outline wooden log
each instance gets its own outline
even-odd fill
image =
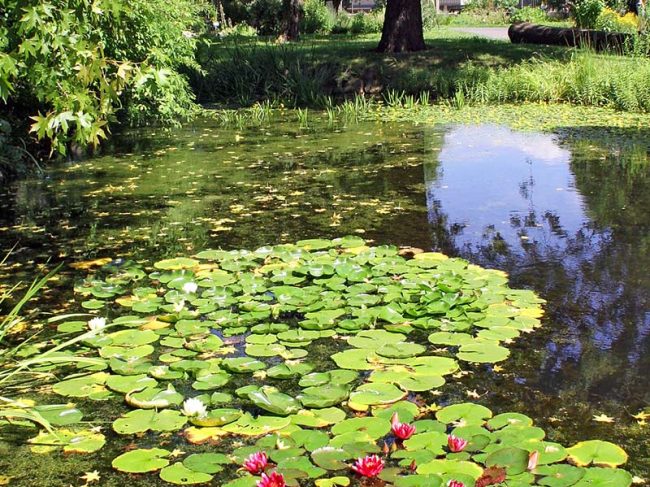
[[[627,42],[632,42],[632,34],[599,31],[595,30],[572,28],[564,28],[554,27],[523,22],[519,22],[511,25],[508,30],[508,34],[512,43],[521,43],[555,45],[561,45],[571,47],[589,47],[597,51],[610,50],[622,52]]]

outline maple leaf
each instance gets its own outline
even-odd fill
[[[88,484],[92,482],[97,482],[100,480],[100,476],[99,472],[97,470],[90,472],[86,472],[81,478]]]
[[[604,414],[599,414],[601,415],[594,415],[593,417],[593,421],[600,422],[609,423],[613,423],[615,419]]]

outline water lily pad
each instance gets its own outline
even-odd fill
[[[196,454],[192,454],[183,460],[183,465],[194,472],[200,472],[208,474],[215,474],[221,472],[224,468],[223,466],[231,463],[230,459],[225,455],[220,453],[198,453]]]
[[[291,416],[291,422],[296,425],[317,428],[323,428],[327,426],[341,422],[346,416],[345,412],[339,408],[331,407],[318,409],[303,409]]]
[[[311,457],[314,463],[318,466],[327,470],[342,470],[347,468],[346,461],[353,457],[346,451],[340,448],[327,447],[323,447],[312,452]]]
[[[516,475],[525,471],[527,468],[529,457],[529,452],[520,448],[510,447],[501,448],[489,454],[485,461],[486,466],[491,467],[500,467],[505,468],[508,475]]]
[[[141,433],[149,430],[162,432],[165,431],[176,431],[182,428],[187,422],[187,418],[177,411],[165,410],[158,412],[151,410],[146,410],[138,409],[127,413],[113,422],[113,427],[114,431],[120,434],[130,434]]]
[[[289,425],[291,421],[290,418],[286,417],[259,416],[255,418],[249,414],[244,414],[235,422],[224,426],[223,431],[245,436],[257,436],[279,430]]]
[[[139,375],[126,376],[112,375],[106,379],[105,383],[108,388],[114,391],[126,394],[127,393],[134,390],[140,390],[144,388],[153,387],[157,386],[157,381],[155,379],[151,378],[144,374]]]
[[[115,458],[112,462],[113,468],[122,472],[131,473],[145,473],[159,470],[170,464],[167,458],[170,454],[168,450],[157,448],[151,449],[138,449],[127,452]]]
[[[154,263],[154,267],[158,269],[165,270],[171,270],[190,269],[196,267],[199,263],[199,261],[190,258],[180,257],[179,258],[167,259],[159,261]]]
[[[34,407],[34,410],[53,426],[64,426],[77,423],[81,421],[84,415],[82,411],[78,409],[72,404],[56,404],[52,405],[39,405]]]
[[[626,462],[628,457],[626,453],[623,449],[612,443],[599,440],[589,440],[577,444],[572,447],[567,449],[569,455],[569,459],[577,466],[586,466],[592,464],[602,466],[615,467]]]
[[[161,479],[167,482],[178,485],[188,485],[209,482],[213,477],[212,475],[201,472],[194,471],[188,468],[182,463],[178,462],[162,469],[159,475]]]
[[[234,358],[228,358],[223,360],[222,366],[229,371],[235,373],[251,373],[256,371],[261,370],[266,368],[266,364],[258,360],[252,358],[244,357],[238,357]]]
[[[510,353],[508,349],[499,345],[495,342],[488,342],[479,342],[466,344],[461,346],[456,356],[460,359],[468,362],[481,363],[496,363],[507,359]]]
[[[575,487],[628,487],[632,485],[633,481],[632,475],[625,470],[608,468],[590,468],[586,470],[585,475],[575,484]]]
[[[443,423],[457,423],[457,425],[481,425],[488,419],[492,417],[492,413],[487,407],[472,403],[462,403],[448,406],[436,412],[436,418]]]
[[[297,400],[286,394],[282,393],[276,388],[268,386],[264,386],[258,390],[248,394],[249,399],[258,407],[277,415],[286,416],[294,413],[300,410],[300,405]]]
[[[350,394],[350,401],[356,404],[372,406],[375,405],[389,404],[400,400],[406,397],[407,393],[390,383],[368,383],[357,387],[355,391]]]
[[[330,383],[324,385],[305,388],[297,397],[304,407],[313,408],[326,408],[337,405],[347,399],[350,393],[350,388],[346,385],[341,385]]]
[[[426,347],[418,344],[407,342],[398,342],[396,343],[391,343],[385,344],[376,349],[376,353],[382,357],[395,358],[407,358],[419,355],[426,351]]]
[[[384,418],[372,417],[363,417],[359,418],[353,418],[347,419],[333,426],[331,430],[332,434],[337,435],[353,432],[358,432],[366,434],[373,439],[378,439],[386,435],[390,431],[391,427],[390,421]]]
[[[483,474],[483,468],[476,464],[468,461],[446,460],[431,460],[433,461],[421,465],[417,467],[417,473],[422,475],[437,474],[443,476],[451,474],[453,476],[460,474],[468,475],[475,480]]]
[[[537,483],[540,485],[552,487],[568,487],[573,485],[585,475],[585,469],[568,465],[561,464],[559,465],[553,465],[537,467],[534,472],[535,474],[543,476]]]
[[[310,364],[305,362],[285,362],[267,369],[267,376],[276,379],[289,379],[302,376],[312,371],[314,367]]]

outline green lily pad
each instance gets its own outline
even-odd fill
[[[492,417],[492,413],[487,407],[472,403],[462,403],[448,406],[436,412],[436,418],[440,421],[448,424],[453,423],[457,423],[457,425],[481,425],[488,419]]]
[[[540,485],[552,487],[569,487],[573,485],[585,475],[585,469],[563,464],[557,465],[541,466],[536,468],[533,472],[537,475],[544,476],[537,483]]]
[[[360,405],[365,405],[369,406],[389,404],[396,402],[406,397],[407,393],[390,383],[367,383],[358,387],[350,395],[350,402]]]
[[[286,416],[294,413],[300,410],[300,405],[297,400],[286,394],[279,392],[279,390],[273,387],[265,386],[258,390],[248,394],[249,399],[258,407],[277,415]]]
[[[194,471],[186,467],[183,463],[178,462],[162,469],[159,474],[160,478],[166,482],[178,485],[189,485],[210,482],[214,476],[206,473]]]
[[[159,470],[170,464],[167,458],[170,454],[168,450],[157,448],[151,449],[138,449],[127,452],[115,458],[112,462],[113,468],[122,472],[131,473],[145,473]]]
[[[626,462],[628,457],[626,453],[623,449],[612,443],[599,440],[589,440],[577,444],[572,447],[567,449],[569,455],[569,459],[577,466],[587,466],[591,464],[600,466],[615,467]]]
[[[183,460],[183,465],[194,472],[200,472],[208,474],[215,474],[221,472],[224,468],[223,466],[231,463],[230,459],[225,455],[220,453],[198,453],[196,454],[192,454]]]
[[[176,431],[181,429],[187,422],[187,418],[177,411],[169,410],[164,410],[160,412],[139,409],[127,413],[113,422],[113,427],[114,431],[120,434],[129,434],[142,433],[149,430],[161,432],[168,431]]]

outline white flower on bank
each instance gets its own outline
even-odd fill
[[[198,288],[197,284],[193,282],[188,282],[183,285],[183,292],[188,293],[186,294],[191,294],[196,292]]]
[[[95,317],[88,321],[88,326],[89,330],[94,332],[97,333],[101,332],[106,326],[106,319],[102,317]]]
[[[207,415],[207,407],[200,399],[196,398],[187,398],[183,403],[181,411],[185,416],[202,418]]]

